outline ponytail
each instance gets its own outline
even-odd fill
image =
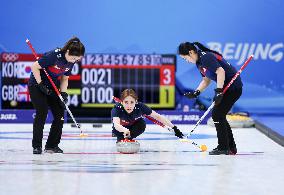
[[[194,43],[187,42],[183,42],[185,43],[181,43],[178,48],[178,54],[181,55],[188,55],[189,53],[189,51],[193,50],[196,54],[198,50],[200,50],[206,52],[206,51],[214,53],[219,55],[222,56],[219,52],[212,50],[206,47],[202,44],[198,42],[192,42]]]
[[[206,47],[202,44],[198,42],[193,42],[194,46],[195,45],[201,50],[205,52],[207,51],[210,52],[214,53],[221,56],[223,55],[218,52],[214,50],[212,50]]]
[[[74,37],[72,38],[66,42],[64,46],[61,50],[61,51],[65,53],[66,53],[68,49],[69,51],[69,55],[76,56],[83,56],[85,53],[85,48],[83,44],[81,42],[79,38],[75,37]]]

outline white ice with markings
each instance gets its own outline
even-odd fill
[[[171,133],[155,125],[147,125],[146,132],[138,140],[141,145],[141,151],[137,154],[117,154],[115,146],[115,138],[111,138],[111,124],[105,124],[100,128],[93,128],[91,124],[83,124],[81,128],[89,134],[88,138],[80,138],[78,130],[68,124],[64,126],[63,138],[59,146],[64,150],[65,154],[51,154],[33,155],[31,145],[32,131],[32,125],[22,124],[16,125],[0,124],[0,195],[17,194],[42,195],[104,194],[142,195],[197,194],[231,195],[238,194],[284,194],[284,148],[274,142],[253,128],[243,129],[233,129],[239,153],[234,156],[211,156],[206,152],[201,152],[191,144],[179,142]],[[199,126],[192,137],[194,141],[200,144],[206,144],[209,150],[213,149],[217,143],[216,133],[213,127],[206,126]],[[189,132],[192,126],[186,125],[179,125],[180,129],[184,132]],[[44,138],[45,143],[49,128],[48,124],[45,129]]]

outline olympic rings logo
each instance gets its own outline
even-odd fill
[[[18,54],[14,53],[3,53],[2,55],[2,59],[8,62],[14,62],[18,60],[19,56]]]

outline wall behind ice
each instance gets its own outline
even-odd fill
[[[242,77],[245,84],[243,98],[238,102],[239,107],[254,111],[275,110],[284,109],[284,79],[282,75],[284,63],[283,57],[284,47],[284,27],[283,23],[284,13],[284,1],[280,0],[260,1],[253,0],[249,1],[245,0],[234,1],[230,0],[205,0],[201,1],[187,0],[146,0],[142,1],[134,0],[100,0],[84,0],[78,1],[72,0],[64,1],[51,0],[47,1],[19,0],[10,1],[4,0],[1,4],[0,52],[30,52],[25,43],[26,36],[31,39],[38,52],[44,52],[63,45],[67,39],[74,35],[78,36],[85,44],[88,53],[175,53],[179,43],[183,41],[199,41],[223,53],[224,57],[238,68],[249,54],[255,54],[255,58],[243,73]],[[195,88],[201,78],[194,66],[185,62],[178,58],[177,71],[177,78],[185,89]],[[212,96],[213,83],[210,90],[202,94],[206,97]]]

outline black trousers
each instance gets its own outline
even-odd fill
[[[61,107],[61,101],[54,92],[53,94],[48,96],[43,93],[39,90],[37,86],[31,85],[30,87],[29,85],[29,90],[31,98],[32,103],[36,112],[36,113],[33,124],[33,137],[32,144],[33,148],[38,147],[42,147],[43,131],[47,116],[49,107],[53,115],[53,120],[48,138],[45,146],[46,148],[50,148],[57,147],[60,142],[61,138],[63,125],[64,121],[64,109],[62,105]]]
[[[222,100],[220,104],[216,106],[214,106],[212,113],[212,118],[215,124],[218,140],[218,148],[221,150],[227,150],[231,148],[235,148],[236,146],[231,127],[230,126],[226,118],[227,113],[229,112],[234,104],[240,97],[242,93],[242,88],[238,89],[228,90],[224,95]]]
[[[129,126],[125,126],[125,128],[129,129],[130,133],[130,138],[128,139],[132,139],[137,137],[142,134],[145,130],[146,126],[146,122],[142,119],[138,119],[140,120],[136,121],[133,125]],[[124,137],[123,133],[118,131],[113,127],[113,131],[112,131],[115,136],[117,137],[117,141],[120,141],[124,139]]]

